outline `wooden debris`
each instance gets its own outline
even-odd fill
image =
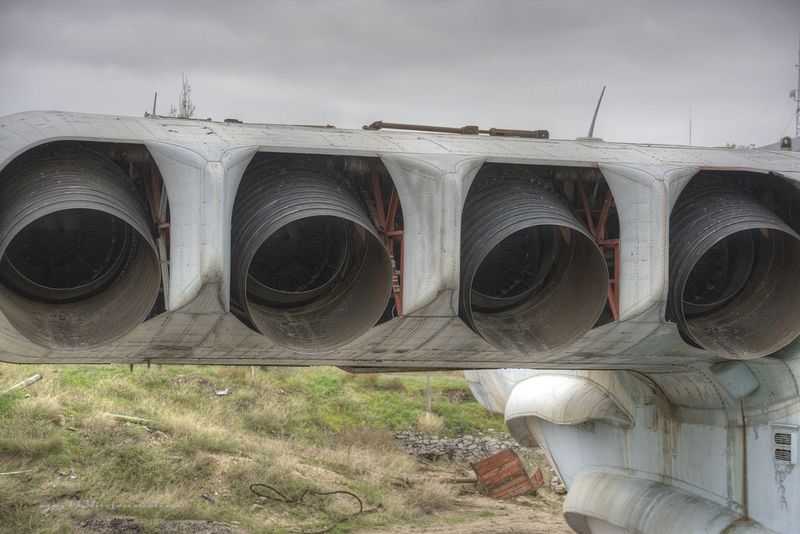
[[[7,393],[15,390],[22,389],[26,388],[41,380],[43,376],[40,372],[23,381],[12,386],[3,391],[3,393]]]
[[[0,476],[6,476],[11,475],[22,474],[27,473],[33,471],[33,469],[29,469],[25,470],[16,471],[8,472],[4,472],[0,473]]]
[[[518,456],[511,449],[505,449],[489,457],[472,464],[471,465],[481,483],[486,489],[489,496],[500,499],[507,499],[531,493],[537,489],[528,474]]]
[[[544,478],[541,469],[537,467],[536,471],[531,479],[531,480],[536,490],[544,484]]]
[[[137,417],[118,414],[108,413],[102,413],[101,415],[118,421],[141,425],[149,429],[159,428],[160,424],[154,420]]]

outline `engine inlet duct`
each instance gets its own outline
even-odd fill
[[[138,196],[119,167],[104,157],[82,150],[63,150],[13,164],[1,174],[0,190],[0,308],[12,325],[22,334],[35,343],[53,349],[73,349],[93,347],[110,342],[124,335],[144,321],[156,301],[160,286],[160,265],[147,217]]]
[[[668,302],[669,319],[675,321],[686,341],[725,357],[740,359],[764,356],[782,348],[800,334],[800,237],[781,219],[746,193],[724,184],[690,184],[682,194],[671,215],[670,230],[670,290]]]
[[[367,213],[336,172],[328,168],[309,164],[279,164],[264,161],[248,168],[236,197],[232,225],[232,298],[235,313],[273,341],[296,352],[315,353],[333,350],[356,338],[374,325],[386,307],[391,290],[392,265],[390,258]]]
[[[601,251],[578,219],[558,197],[535,182],[521,180],[499,182],[470,193],[466,202],[462,222],[461,283],[460,314],[467,324],[493,346],[507,352],[522,354],[547,352],[568,345],[592,328],[605,306],[608,284],[608,270]]]

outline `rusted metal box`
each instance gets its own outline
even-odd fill
[[[509,499],[531,493],[539,487],[532,481],[518,456],[511,449],[505,449],[495,454],[471,465],[477,476],[478,480],[486,489],[489,496],[500,499]]]

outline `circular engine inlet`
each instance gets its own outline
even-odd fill
[[[605,306],[608,283],[608,270],[601,251],[576,217],[560,199],[537,184],[521,181],[503,183],[502,187],[489,187],[470,193],[465,206],[462,225],[461,291],[460,315],[470,327],[492,345],[504,351],[519,354],[543,353],[557,350],[573,342],[592,328]]]
[[[259,248],[250,265],[248,281],[248,293],[262,305],[280,307],[289,307],[304,304],[324,294],[341,276],[348,260],[350,244],[355,238],[352,234],[353,228],[345,220],[326,216],[317,216],[291,222],[270,236]]]
[[[11,290],[25,297],[53,303],[81,300],[102,291],[118,277],[134,243],[131,228],[120,219],[110,214],[88,209],[71,209],[52,213],[34,221],[18,233],[10,243],[0,265],[0,272]]]
[[[366,211],[342,183],[342,178],[330,169],[308,165],[283,165],[268,162],[255,165],[246,172],[236,199],[233,220],[233,266],[232,297],[237,315],[273,341],[296,352],[317,353],[333,350],[357,338],[376,323],[387,304],[391,290],[392,265],[387,251],[374,228]]]
[[[0,281],[7,291],[0,292],[0,307],[11,324],[22,334],[37,344],[57,350],[87,348],[106,344],[124,335],[144,321],[156,301],[160,288],[160,265],[146,215],[137,194],[120,168],[108,159],[85,150],[62,150],[52,154],[45,154],[14,163],[3,172],[0,184]]]
[[[690,343],[728,358],[743,359],[765,356],[780,349],[800,334],[800,237],[775,214],[744,192],[721,184],[710,186],[698,186],[684,191],[672,213],[670,227],[670,291],[668,305],[669,317],[676,322],[681,333]]]

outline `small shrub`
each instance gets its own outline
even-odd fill
[[[471,393],[469,389],[459,388],[448,388],[441,391],[445,399],[454,404],[459,404],[466,401],[475,400]]]
[[[417,427],[419,431],[425,434],[433,435],[441,433],[444,428],[444,419],[440,416],[431,412],[425,412],[420,415],[417,421]]]
[[[404,382],[400,378],[395,376],[381,384],[380,389],[389,391],[402,392],[406,392],[406,387]]]
[[[366,389],[371,389],[373,390],[377,388],[379,381],[379,374],[362,374],[364,375],[359,375],[358,380],[359,384]]]

